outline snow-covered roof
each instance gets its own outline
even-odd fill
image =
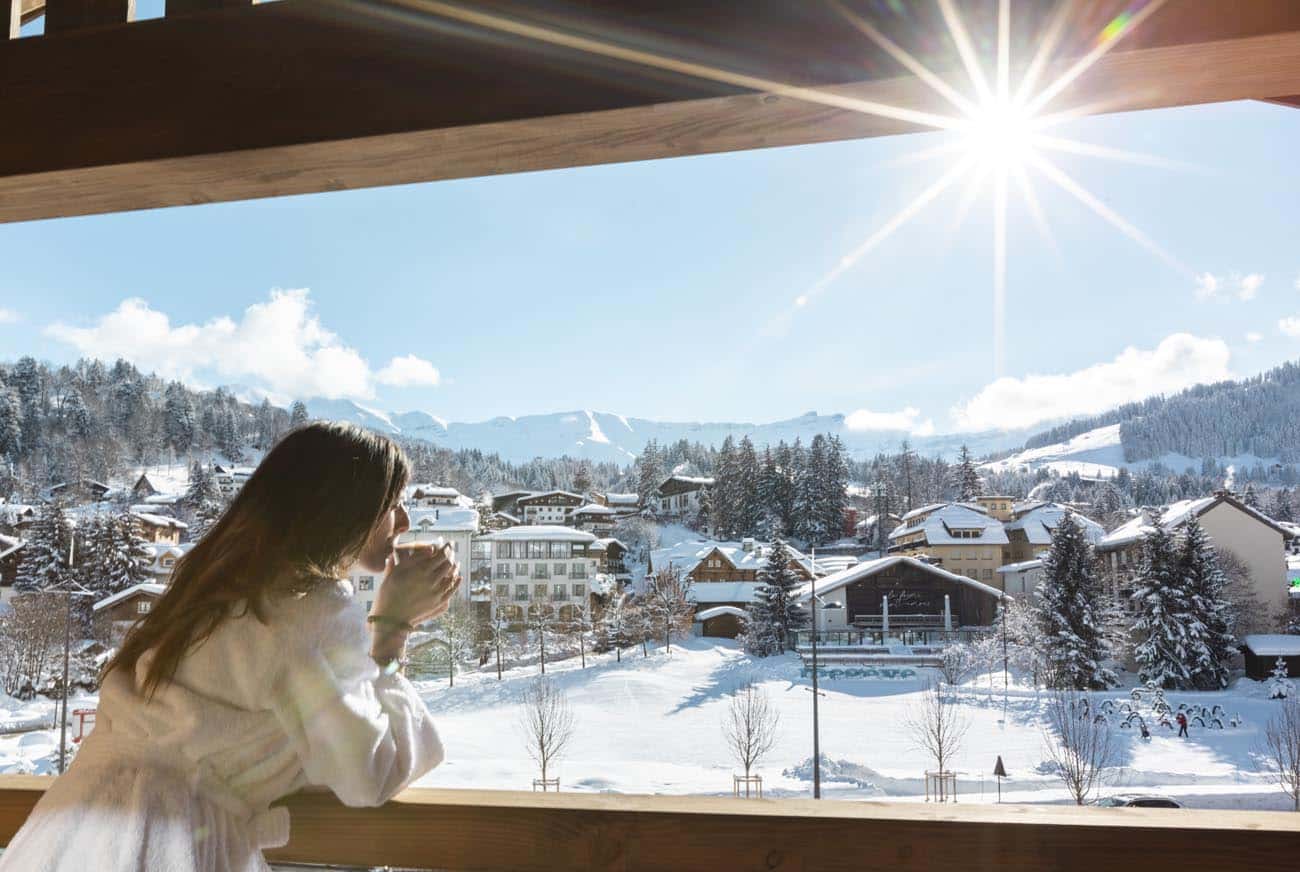
[[[582,514],[613,516],[618,513],[612,508],[604,505],[593,503],[587,503],[575,509],[573,514],[577,515]]]
[[[698,582],[693,584],[688,598],[697,604],[708,603],[727,603],[742,602],[747,603],[753,601],[759,588],[764,586],[758,582]]]
[[[569,527],[553,525],[529,525],[512,527],[487,534],[477,538],[481,541],[507,541],[534,540],[569,541],[591,543],[597,541],[594,534]]]
[[[933,503],[913,509],[903,515],[901,520],[907,521],[933,511],[945,505],[944,503]]]
[[[1133,518],[1109,533],[1097,543],[1099,550],[1113,550],[1139,541],[1154,531],[1154,525],[1158,523],[1163,528],[1170,531],[1186,523],[1194,517],[1199,517],[1219,503],[1227,504],[1288,536],[1289,532],[1268,516],[1223,493],[1211,496],[1178,501],[1161,508],[1143,509]]]
[[[864,562],[845,570],[817,581],[816,586],[817,594],[821,596],[878,573],[892,566],[900,564],[912,566],[950,581],[970,587],[976,590],[999,599],[1005,598],[1010,599],[1004,592],[963,575],[957,574],[909,556],[895,555]],[[811,597],[812,583],[805,583],[795,590],[797,599],[806,601]]]
[[[0,534],[0,558],[6,557],[18,550],[25,544],[23,539],[16,537]]]
[[[625,505],[634,507],[639,505],[640,499],[638,493],[618,493],[608,492],[603,495],[605,500],[608,505]]]
[[[628,550],[627,546],[618,539],[613,537],[597,538],[592,544],[603,550],[607,550],[612,545],[617,545],[625,551]]]
[[[694,617],[695,621],[704,621],[713,618],[725,615],[729,615],[744,619],[748,616],[747,612],[743,609],[734,606],[724,605],[704,609],[696,613]]]
[[[1275,657],[1279,656],[1286,657],[1300,656],[1300,636],[1277,634],[1246,635],[1242,643],[1258,656]]]
[[[173,528],[179,530],[184,530],[188,529],[188,524],[172,517],[145,512],[140,512],[133,509],[131,512],[132,516],[143,522],[152,526]]]
[[[909,514],[915,520],[907,521],[889,533],[890,541],[924,530],[926,543],[931,545],[966,544],[1009,544],[1003,523],[974,506],[957,502],[928,507],[929,513],[922,518]],[[974,537],[957,537],[953,532],[957,530],[976,530],[980,533]],[[915,510],[923,514],[927,509]]]
[[[139,593],[157,596],[162,595],[167,589],[166,585],[155,583],[143,583],[134,585],[119,592],[96,602],[92,608],[95,612],[112,606]]]
[[[1072,515],[1090,543],[1096,544],[1106,536],[1106,531],[1100,524],[1060,504],[1048,502],[1042,502],[1034,505],[1015,519],[1004,524],[1004,529],[1009,533],[1013,531],[1023,531],[1029,544],[1036,545],[1050,545],[1053,532],[1062,519]]]
[[[715,480],[713,477],[682,475],[684,474],[672,474],[664,481],[676,481],[688,484],[693,484],[703,486],[711,486],[715,484]]]
[[[423,498],[435,498],[455,499],[461,496],[460,492],[454,487],[425,484],[412,484],[407,486],[406,493],[412,498],[419,492]]]
[[[530,502],[540,499],[550,497],[561,496],[579,500],[584,498],[579,494],[562,490],[551,490],[542,492],[530,492],[526,496],[522,496],[516,501],[522,503]]]
[[[689,574],[693,572],[701,561],[716,550],[729,560],[737,570],[761,570],[764,566],[773,547],[768,543],[755,541],[747,551],[743,541],[694,540],[679,543],[667,548],[657,549],[651,552],[651,566],[657,570],[673,566]],[[791,557],[806,569],[810,569],[807,556],[787,544]]]
[[[997,568],[996,572],[1004,574],[1008,574],[1028,571],[1041,568],[1043,564],[1043,560],[1039,558],[1005,565]]]
[[[15,524],[19,522],[26,516],[34,516],[37,510],[35,506],[29,504],[17,503],[6,503],[0,504],[0,515],[8,524]]]
[[[479,529],[479,516],[477,510],[457,507],[431,507],[427,508],[413,507],[408,510],[412,530],[440,532],[473,532]]]
[[[163,565],[162,561],[169,556],[178,559],[193,548],[194,543],[183,543],[175,544],[147,542],[143,547],[151,556],[150,571],[163,574],[170,573],[172,567]]]

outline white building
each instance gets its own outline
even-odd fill
[[[477,538],[475,542],[475,575],[490,575],[494,594],[498,600],[508,600],[518,609],[517,614],[522,616],[524,608],[537,601],[545,601],[558,608],[561,618],[572,614],[574,607],[588,604],[593,585],[604,583],[599,577],[599,558],[604,552],[597,544],[596,535],[569,527],[553,525],[525,525],[497,531]]]
[[[449,507],[440,505],[435,507],[410,506],[407,510],[410,517],[410,529],[398,537],[397,544],[445,542],[452,544],[456,559],[456,563],[462,579],[460,594],[467,601],[474,599],[475,580],[471,577],[471,559],[473,538],[478,529],[479,519],[477,510],[457,506]],[[353,584],[355,596],[364,603],[367,611],[372,609],[383,575],[357,566],[348,575]],[[484,588],[479,596],[485,597],[488,591]]]
[[[558,490],[533,493],[518,498],[515,502],[516,513],[525,526],[554,525],[563,525],[571,523],[571,517],[575,510],[587,503],[586,499],[579,494]]]
[[[714,478],[674,474],[666,479],[649,499],[650,507],[655,513],[663,517],[679,517],[688,516],[698,512],[702,495],[707,490],[714,486]]]

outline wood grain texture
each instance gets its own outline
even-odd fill
[[[453,870],[715,870],[723,869],[824,870],[1047,869],[1094,872],[1099,868],[1128,868],[1140,856],[1143,869],[1206,872],[1238,868],[1259,871],[1289,869],[1300,834],[1300,816],[1284,813],[1075,808],[1062,806],[925,805],[791,800],[752,801],[712,798],[517,793],[488,791],[410,790],[380,809],[351,809],[324,793],[303,793],[287,799],[293,821],[291,843],[267,856],[282,861],[370,865],[389,864]],[[7,843],[51,780],[47,778],[0,776],[0,844]]]
[[[283,0],[277,3],[206,12],[0,45],[0,111],[20,136],[0,138],[0,222],[393,184],[896,134],[918,129],[910,123],[835,108],[497,33],[419,13],[420,0],[395,0],[349,5],[330,0]],[[869,50],[861,34],[819,13],[819,3],[659,3],[619,0],[598,4],[500,0],[481,7],[523,10],[550,27],[583,27],[605,39],[681,57],[704,58],[751,75],[924,111],[948,108],[930,90]],[[1103,102],[1108,111],[1300,93],[1300,4],[1291,0],[1241,0],[1228,15],[1212,0],[1169,0],[1165,7],[1059,96],[1057,107]],[[1045,2],[1024,1],[1016,10],[1049,8]],[[1106,10],[1104,2],[1079,7]]]
[[[55,35],[91,27],[101,27],[126,23],[134,18],[135,0],[48,0],[45,4],[45,35]]]

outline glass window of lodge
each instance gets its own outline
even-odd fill
[[[554,576],[565,576],[567,573],[567,565],[563,563],[557,563],[552,566]]]
[[[509,584],[498,584],[495,588],[496,596],[503,599],[509,596]]]
[[[547,593],[547,586],[543,583],[538,585],[534,585],[534,594],[535,598],[542,599],[546,597]]]
[[[567,598],[567,589],[565,584],[557,584],[553,586],[553,597],[559,599]]]
[[[546,543],[539,541],[531,541],[527,543],[528,549],[528,557],[532,559],[546,558]]]
[[[148,600],[138,600],[136,610],[137,614],[142,615],[148,614],[151,610],[152,603]]]
[[[534,568],[533,577],[536,578],[548,578],[549,576],[548,568],[546,564],[539,563],[534,565],[533,570]]]
[[[511,568],[509,564],[503,564],[498,564],[496,568],[496,577],[501,578],[511,578]]]
[[[515,586],[515,596],[516,600],[524,600],[528,599],[528,586],[523,584]]]
[[[586,586],[582,584],[574,584],[572,587],[572,594],[574,598],[584,598],[586,595]]]
[[[572,564],[571,578],[586,578],[586,564],[576,562]]]
[[[499,558],[508,558],[512,557],[511,544],[510,542],[496,542],[496,556]]]
[[[569,559],[571,551],[571,543],[567,542],[551,542],[550,556],[553,558]]]

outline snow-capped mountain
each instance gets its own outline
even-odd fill
[[[977,455],[1006,450],[1023,444],[1028,431],[974,433],[910,437],[904,431],[858,431],[849,429],[843,414],[821,415],[811,412],[796,418],[763,424],[739,422],[666,422],[586,410],[516,417],[499,417],[479,422],[450,422],[421,411],[392,413],[363,406],[352,401],[315,399],[306,402],[309,413],[316,418],[346,420],[379,431],[419,439],[450,449],[476,449],[500,455],[504,460],[520,462],[539,457],[582,457],[597,461],[630,462],[652,438],[662,443],[684,440],[717,446],[729,435],[738,440],[747,434],[759,446],[800,439],[806,444],[817,434],[837,434],[853,457],[868,458],[881,451],[896,451],[903,438],[909,438],[917,452],[953,457],[964,443]]]

